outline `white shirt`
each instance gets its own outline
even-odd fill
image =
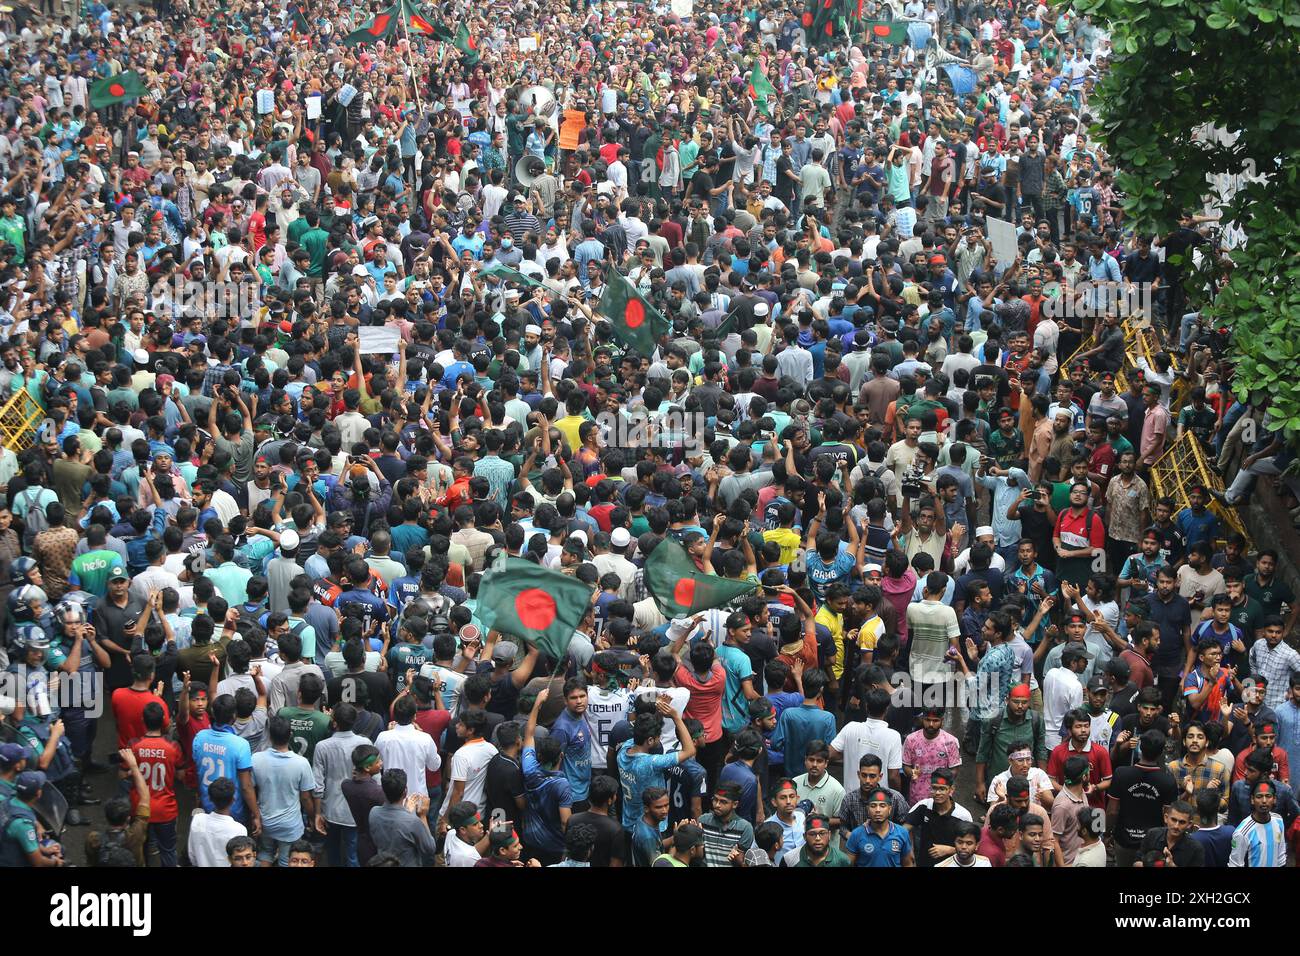
[[[1065,714],[1069,711],[1082,706],[1083,698],[1083,688],[1076,674],[1071,670],[1063,666],[1049,671],[1045,677],[1042,685],[1043,699],[1043,716],[1045,727],[1046,746],[1050,750],[1061,742],[1060,727]]]
[[[585,715],[590,733],[591,747],[591,760],[593,769],[605,769],[607,764],[606,755],[610,733],[614,725],[625,718],[630,697],[630,692],[622,688],[611,691],[593,686],[588,688],[588,705]]]
[[[663,688],[652,685],[642,685],[637,688],[628,699],[626,718],[632,724],[634,702],[637,697],[646,696],[656,699],[661,695],[668,694],[673,709],[679,716],[683,715],[690,698],[690,691],[686,688],[679,687]],[[675,722],[667,719],[663,723],[663,729],[660,742],[664,753],[672,753],[680,749],[681,744],[677,737]]]
[[[466,844],[459,839],[454,828],[449,828],[446,835],[444,851],[445,860],[448,867],[474,867],[481,856],[473,845]]]
[[[458,781],[464,782],[464,789],[461,800],[474,802],[480,814],[484,812],[486,805],[485,794],[486,766],[497,753],[496,747],[486,741],[480,740],[460,747],[453,755],[451,761],[451,779],[453,784]],[[449,787],[441,812],[445,814],[450,804],[451,793],[453,788]]]
[[[151,566],[131,580],[130,591],[131,595],[145,601],[152,590],[161,590],[169,587],[179,591],[181,587],[181,583],[176,575],[159,566]]]
[[[216,813],[206,813],[197,808],[192,817],[187,844],[188,852],[192,865],[196,867],[230,867],[225,848],[228,841],[234,837],[247,835],[247,828],[229,815]]]
[[[864,721],[854,721],[845,725],[831,743],[831,749],[844,754],[844,777],[842,782],[847,793],[858,787],[858,775],[860,760],[865,754],[873,754],[880,757],[884,771],[902,769],[902,740],[900,734],[882,720],[869,718]]]
[[[1053,793],[1055,789],[1049,776],[1043,769],[1031,766],[1027,776],[1030,788],[1030,802],[1040,805],[1039,794],[1044,792]],[[999,795],[996,791],[1000,785],[1005,792],[1005,785],[1012,775],[1009,769],[997,774],[990,783],[986,797],[986,802],[991,804],[1005,800],[1005,793]]]
[[[431,736],[413,723],[380,732],[375,744],[380,753],[385,769],[400,768],[406,772],[409,793],[428,797],[425,771],[436,771],[441,768],[442,762],[436,743]]]
[[[437,664],[427,663],[421,667],[420,676],[440,680],[446,685],[441,692],[444,708],[455,718],[460,692],[466,680],[465,675]]]

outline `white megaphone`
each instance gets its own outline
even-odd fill
[[[557,100],[554,93],[545,86],[535,85],[524,90],[519,99],[520,106],[527,111],[531,110],[533,115],[544,118],[552,127],[558,130],[559,113]]]
[[[546,166],[543,160],[535,155],[529,154],[519,158],[514,168],[514,175],[519,184],[527,190],[535,181],[545,173]]]

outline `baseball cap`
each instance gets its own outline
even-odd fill
[[[120,579],[129,579],[129,575],[123,566],[119,565],[114,565],[110,570],[108,577],[109,581]]]
[[[22,745],[15,743],[6,743],[0,746],[0,764],[8,768],[13,767],[23,760],[28,756],[28,752]]]
[[[611,534],[611,543],[614,548],[622,548],[628,546],[631,541],[631,536],[629,532],[626,528],[619,527],[614,529]]]
[[[1094,674],[1089,680],[1087,684],[1087,690],[1091,692],[1096,691],[1103,691],[1107,690],[1107,682],[1104,676],[1100,674]]]
[[[37,770],[29,770],[18,774],[15,780],[15,794],[21,798],[34,797],[45,785],[48,779],[44,772]]]
[[[514,662],[518,654],[518,647],[514,642],[499,642],[494,648],[492,656],[493,661],[500,661],[508,664]]]

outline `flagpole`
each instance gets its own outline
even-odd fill
[[[404,37],[407,43],[407,61],[412,87],[414,91],[418,109],[421,119],[423,116],[423,108],[417,82],[412,49],[407,22],[407,12],[405,0],[399,3],[400,18]]]

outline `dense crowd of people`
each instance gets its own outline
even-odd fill
[[[1091,133],[1110,50],[1105,29],[1062,4],[935,0],[800,7],[763,0],[418,5],[164,2],[151,9],[94,2],[63,13],[21,7],[0,16],[0,391],[12,440],[0,456],[4,701],[0,738],[0,866],[1014,866],[1285,866],[1295,847],[1300,746],[1300,656],[1290,642],[1300,608],[1270,541],[1250,542],[1225,519],[1258,482],[1284,475],[1292,452],[1268,427],[1267,404],[1233,390],[1228,336],[1200,319],[1188,264],[1224,258],[1212,215],[1187,214],[1163,237],[1128,227],[1109,158]],[[500,555],[526,558],[589,585],[591,604],[562,655],[484,626],[478,589]],[[730,604],[676,617],[647,581],[645,562],[658,547],[683,548],[698,571],[752,585]],[[1162,496],[1153,474],[1165,453],[1197,442],[1228,490]],[[1137,325],[1150,325],[1157,349],[1133,355]]]

